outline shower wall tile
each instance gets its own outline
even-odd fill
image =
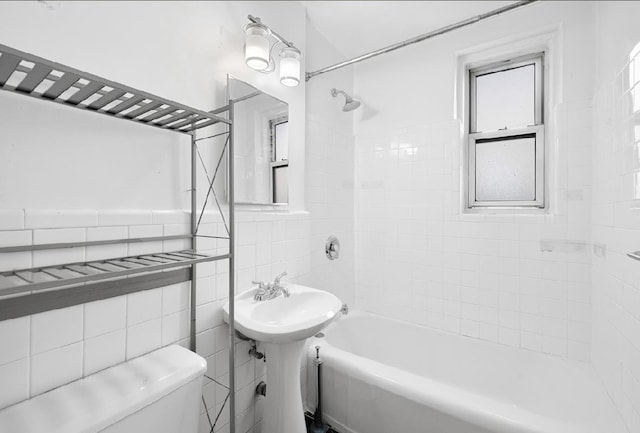
[[[367,132],[363,130],[356,136],[355,165],[356,306],[372,312],[472,337],[559,356],[588,361],[589,333],[583,331],[591,324],[590,283],[591,243],[590,234],[591,104],[587,99],[557,106],[559,136],[557,157],[550,195],[550,213],[535,215],[464,214],[461,210],[460,171],[460,125],[458,121],[447,121],[425,126],[407,125],[396,130]]]
[[[354,231],[355,199],[353,183],[354,175],[354,137],[350,128],[336,127],[337,122],[330,122],[320,116],[308,116],[307,123],[306,194],[307,206],[311,215],[311,235],[309,239],[311,264],[310,285],[333,293],[345,303],[353,306],[355,298],[355,267],[356,247]],[[327,239],[333,235],[339,239],[341,248],[339,259],[330,261],[326,256],[325,247]],[[311,97],[318,97],[312,90]]]
[[[568,347],[570,351],[585,356],[589,348],[580,343],[590,335],[593,341],[591,352],[593,363],[630,432],[640,431],[640,400],[638,391],[640,380],[640,262],[630,259],[626,254],[640,249],[640,196],[638,184],[640,137],[640,92],[640,55],[640,34],[637,30],[637,18],[640,6],[634,3],[630,4],[602,2],[597,13],[604,19],[599,21],[600,51],[607,54],[599,66],[601,72],[594,100],[593,127],[594,137],[592,153],[593,169],[591,180],[593,195],[591,203],[593,244],[591,274],[593,283],[592,304],[593,326],[591,330],[571,324],[570,330],[577,340]],[[588,313],[578,308],[572,315],[579,316]]]

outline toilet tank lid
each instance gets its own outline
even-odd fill
[[[23,433],[84,433],[97,432],[150,404],[200,376],[206,371],[206,361],[198,355],[174,344],[107,369],[9,407],[0,411],[0,433],[18,432]]]

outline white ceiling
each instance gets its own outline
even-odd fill
[[[352,58],[439,28],[501,7],[514,2],[510,1],[314,1],[301,1],[306,8],[309,20],[346,58]]]

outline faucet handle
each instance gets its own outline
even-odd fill
[[[280,279],[287,275],[287,272],[285,271],[278,275],[274,278],[274,284],[280,284]]]
[[[265,289],[267,285],[264,282],[260,281],[252,281],[252,284],[257,285],[259,289]]]

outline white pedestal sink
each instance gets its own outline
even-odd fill
[[[250,338],[264,343],[267,359],[267,380],[268,384],[262,433],[305,433],[306,429],[304,420],[300,382],[300,362],[305,339],[314,335],[336,318],[342,307],[341,301],[331,293],[295,284],[284,284],[291,294],[288,298],[281,295],[271,300],[257,301],[253,299],[257,287],[235,296],[235,326],[238,331]],[[228,324],[228,304],[224,306],[225,320]]]

